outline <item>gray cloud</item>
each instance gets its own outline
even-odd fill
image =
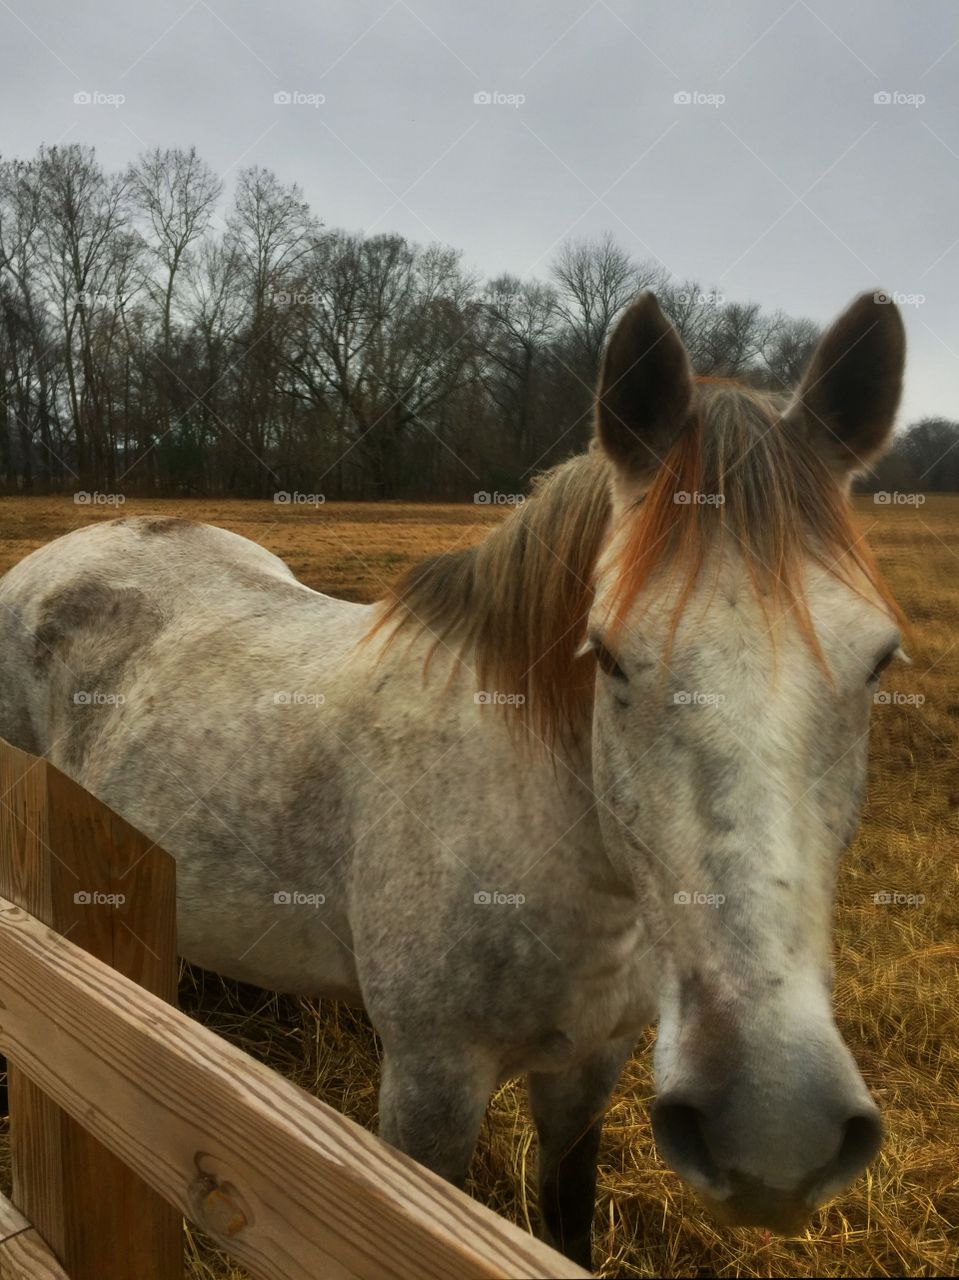
[[[57,140],[93,143],[107,166],[120,167],[146,147],[193,144],[221,174],[257,162],[298,183],[327,225],[384,230],[455,244],[479,272],[541,273],[560,240],[610,231],[638,257],[656,257],[679,277],[692,276],[728,295],[824,321],[858,291],[880,285],[919,302],[904,307],[912,347],[904,417],[959,414],[959,128],[959,11],[953,1],[847,0],[840,8],[817,0],[687,0],[627,5],[623,0],[442,4],[435,0],[359,0],[349,3],[170,0],[140,9],[114,0],[37,7],[5,0],[1,5],[3,152],[22,156]],[[73,101],[83,92],[125,96],[121,106]],[[276,103],[283,92],[325,100]]]

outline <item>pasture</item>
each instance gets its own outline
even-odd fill
[[[647,1112],[652,1090],[647,1044],[637,1046],[608,1115],[601,1157],[596,1249],[605,1276],[686,1275],[754,1276],[931,1275],[954,1273],[959,1247],[959,1013],[956,980],[959,963],[959,655],[959,498],[936,496],[917,508],[857,500],[858,519],[914,629],[907,646],[914,665],[891,667],[874,711],[869,795],[862,828],[840,874],[836,940],[836,1003],[839,1025],[883,1111],[887,1137],[880,1157],[850,1191],[817,1215],[809,1232],[785,1241],[758,1231],[717,1229],[654,1152]],[[262,502],[130,500],[121,514],[174,514],[231,528],[282,556],[301,580],[321,591],[358,600],[376,599],[402,569],[424,556],[477,541],[505,512],[488,506],[404,504],[291,507]],[[369,1024],[360,1014],[335,1004],[292,1000],[187,969],[181,981],[180,1006],[213,1029],[369,1128],[376,1122],[377,1045]],[[472,1170],[471,1192],[523,1226],[535,1223],[532,1182],[535,1154],[521,1082],[504,1085],[493,1099]],[[87,521],[112,518],[115,508],[74,505],[69,499],[5,499],[0,502],[0,573],[45,542]],[[242,1276],[190,1232],[190,1277],[208,1280]]]

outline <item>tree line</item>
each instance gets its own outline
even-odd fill
[[[480,491],[522,492],[534,474],[581,447],[590,433],[592,393],[605,340],[621,308],[641,288],[652,288],[681,333],[698,373],[739,378],[769,388],[793,387],[819,333],[813,322],[730,300],[692,280],[676,280],[654,263],[634,259],[609,236],[562,244],[540,279],[478,276],[450,246],[418,245],[397,234],[367,235],[325,227],[298,189],[260,166],[242,170],[222,218],[223,183],[193,149],[154,149],[121,172],[105,172],[91,147],[43,146],[32,159],[0,161],[0,490],[7,493],[99,491],[124,494],[269,496],[285,489],[341,498],[459,498]],[[904,438],[888,474],[923,488],[959,488],[959,424],[939,420],[920,423]]]

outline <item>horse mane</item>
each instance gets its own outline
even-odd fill
[[[477,681],[476,690],[521,696],[520,719],[549,745],[577,731],[591,711],[595,661],[579,655],[592,598],[592,573],[610,521],[610,468],[604,456],[595,444],[587,453],[572,458],[536,478],[531,495],[475,546],[438,555],[410,568],[385,600],[371,635],[395,621],[390,639],[409,629],[433,634],[430,656],[441,646],[452,648],[472,665]]]
[[[697,389],[692,414],[644,497],[622,514],[616,547],[610,631],[626,626],[626,615],[660,568],[682,574],[671,621],[672,636],[708,557],[724,542],[738,550],[765,614],[791,614],[820,664],[828,672],[805,598],[802,568],[809,557],[862,594],[869,587],[899,620],[903,617],[854,523],[848,496],[799,430],[782,424],[783,397],[725,380],[703,379]],[[580,733],[591,711],[595,671],[594,655],[582,652],[597,560],[611,533],[611,466],[595,441],[589,449],[536,478],[530,497],[475,546],[438,555],[410,568],[384,599],[369,636],[391,626],[387,644],[406,631],[434,636],[426,661],[442,646],[452,650],[475,673],[478,690],[515,696],[510,716],[550,749]],[[697,493],[722,500],[696,501]]]

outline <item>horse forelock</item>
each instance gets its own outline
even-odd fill
[[[858,591],[868,591],[900,621],[904,621],[854,523],[847,495],[805,440],[782,424],[783,398],[724,379],[701,379],[691,417],[643,498],[621,513],[612,512],[610,463],[597,445],[537,478],[531,496],[475,546],[436,556],[409,569],[382,603],[369,637],[384,633],[389,643],[402,633],[419,632],[431,638],[426,663],[441,650],[450,650],[481,691],[513,697],[510,721],[549,749],[581,735],[591,714],[595,669],[594,655],[582,652],[600,555],[608,541],[616,547],[609,591],[611,631],[629,625],[630,613],[658,572],[666,570],[680,585],[671,620],[672,636],[707,562],[721,563],[723,547],[739,554],[764,612],[790,612],[820,663],[825,663],[804,593],[804,569],[810,558]]]

